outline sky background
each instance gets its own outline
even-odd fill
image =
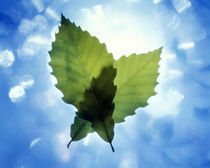
[[[98,168],[210,168],[210,163],[210,46],[210,1],[206,0],[93,0],[80,1],[72,0],[0,0],[0,121],[0,168]],[[161,57],[158,80],[159,84],[155,89],[159,93],[148,100],[149,106],[137,109],[135,116],[126,117],[126,122],[115,125],[115,136],[113,142],[116,152],[112,153],[109,144],[104,142],[96,133],[89,134],[84,140],[72,143],[69,150],[65,148],[70,138],[70,127],[75,115],[74,106],[65,104],[61,99],[62,95],[60,91],[55,88],[56,79],[50,75],[51,69],[48,64],[50,59],[48,53],[51,49],[51,42],[55,40],[55,32],[57,32],[61,13],[75,23],[99,38],[100,42],[106,42],[108,51],[113,53],[116,60],[123,55],[127,56],[133,53],[142,53],[154,50],[163,46],[164,48]]]

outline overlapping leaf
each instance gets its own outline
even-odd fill
[[[161,47],[160,49],[150,52],[146,54],[138,54],[140,55],[133,54],[128,57],[123,56],[118,60],[114,62],[114,67],[117,68],[117,75],[114,81],[114,83],[117,87],[116,95],[114,99],[115,107],[113,118],[116,123],[123,122],[125,117],[135,114],[135,109],[139,107],[144,107],[147,105],[147,101],[149,97],[157,93],[153,90],[157,84],[158,70],[159,66],[158,63],[160,60],[160,56],[162,49]]]
[[[58,35],[56,33],[56,40],[52,45],[52,50],[48,53],[50,53],[51,60],[50,64],[53,70],[52,74],[57,78],[58,82],[56,86],[64,95],[63,99],[66,103],[75,105],[78,110],[77,115],[71,127],[71,140],[69,144],[73,141],[79,140],[87,136],[88,133],[96,131],[100,137],[111,145],[113,151],[112,141],[114,136],[114,124],[124,121],[125,117],[135,114],[135,109],[139,107],[143,107],[147,105],[147,101],[149,97],[155,94],[154,88],[157,84],[157,80],[160,56],[162,48],[146,54],[133,54],[128,57],[123,56],[119,60],[115,61],[112,56],[113,55],[107,52],[105,45],[100,43],[96,37],[92,37],[87,31],[82,31],[80,27],[78,27],[63,16],[62,17]]]
[[[50,65],[51,65],[53,70],[52,74],[56,76],[58,83],[56,86],[64,94],[63,100],[67,103],[75,105],[78,110],[77,115],[82,119],[90,121],[92,127],[103,139],[111,144],[114,134],[114,122],[112,118],[112,115],[114,107],[113,100],[116,90],[113,83],[116,74],[116,70],[114,70],[112,64],[113,60],[112,55],[108,53],[104,44],[100,44],[97,38],[92,36],[86,31],[82,31],[80,27],[78,27],[63,16],[62,15],[61,25],[59,28],[59,32],[56,36],[56,41],[52,45],[52,51],[49,52],[51,59]],[[79,136],[77,129],[81,129],[76,125],[80,125],[82,123],[75,123],[72,127],[72,131],[75,135],[72,136],[72,140],[79,139],[85,135],[84,133]],[[106,88],[111,89],[107,92]],[[77,118],[75,121],[80,122]]]
[[[85,92],[84,97],[85,97],[84,101],[80,102],[80,103],[77,114],[80,118],[84,119],[90,122],[93,129],[98,133],[100,137],[111,145],[113,151],[115,150],[114,149],[111,143],[114,136],[114,121],[112,118],[113,111],[114,109],[114,105],[113,101],[116,91],[116,86],[114,86],[114,79],[116,75],[116,69],[112,68],[114,66],[104,67],[99,77],[95,79],[94,77],[91,82],[91,87],[87,90]]]
[[[96,78],[100,75],[102,68],[112,65],[113,57],[112,59],[112,54],[108,54],[105,44],[100,44],[98,39],[96,37],[92,37],[87,31],[82,31],[80,27],[78,27],[73,23],[72,23],[62,15],[61,25],[59,28],[59,32],[56,36],[56,41],[52,43],[52,49],[49,53],[51,58],[50,64],[53,70],[52,74],[57,78],[58,82],[56,86],[64,95],[63,99],[66,103],[76,105],[74,106],[78,107],[81,100],[83,100],[85,90],[90,87],[90,82],[93,77]]]

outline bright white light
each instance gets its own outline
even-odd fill
[[[59,20],[59,17],[55,11],[49,7],[46,9],[46,13],[52,17],[57,20]]]
[[[12,88],[11,88],[9,92],[9,96],[12,102],[16,102],[20,101],[24,98],[25,94],[25,91],[23,87],[21,86],[16,86]]]
[[[31,0],[31,1],[38,11],[39,13],[43,11],[45,7],[44,6],[44,5],[41,0]]]
[[[1,51],[0,54],[0,66],[7,67],[11,66],[13,63],[15,59],[14,55],[11,51],[7,50],[3,50],[5,51]]]
[[[56,77],[54,75],[50,75],[50,78],[52,82],[54,85],[58,83]]]
[[[52,29],[51,34],[51,40],[54,41],[55,41],[55,34],[58,33],[58,26],[54,26]]]
[[[176,9],[178,13],[181,13],[188,8],[191,7],[191,2],[188,0],[173,0],[173,4]]]
[[[84,146],[88,146],[89,143],[91,138],[91,134],[88,134],[85,138],[83,142],[83,144]]]
[[[195,46],[194,42],[183,42],[185,43],[181,43],[178,45],[178,49],[184,49],[184,50],[192,48]]]
[[[156,49],[163,45],[163,43],[160,30],[154,20],[150,23],[146,18],[139,20],[139,18],[134,15],[131,10],[130,14],[126,14],[121,11],[113,12],[112,6],[106,7],[101,5],[97,5],[92,8],[86,8],[80,9],[84,16],[80,21],[79,25],[83,28],[87,30],[93,35],[97,37],[101,42],[105,42],[108,52],[112,52],[115,59],[117,59],[123,55],[127,56],[133,53],[144,53],[154,49]],[[146,24],[143,23],[147,23],[147,27],[152,27],[152,31],[148,31],[150,30],[141,26]]]
[[[42,138],[37,138],[33,140],[30,144],[30,149],[34,147],[41,139]]]

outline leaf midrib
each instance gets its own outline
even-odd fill
[[[72,37],[73,45],[76,51],[76,53],[81,62],[82,65],[81,65],[83,68],[84,73],[86,77],[86,79],[88,83],[90,86],[92,94],[93,97],[98,110],[97,110],[99,114],[100,117],[102,114],[98,103],[96,98],[92,87],[91,84],[89,77],[87,76],[87,72],[85,66],[81,57],[79,53],[79,51],[77,47],[76,42],[73,36]],[[107,137],[111,146],[113,153],[114,151],[114,149],[111,142],[111,138],[109,136],[106,125],[104,121],[105,120],[101,120],[101,121],[103,124],[104,129]]]

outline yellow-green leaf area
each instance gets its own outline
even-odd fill
[[[117,87],[116,95],[114,99],[115,107],[113,118],[116,123],[123,122],[125,117],[135,114],[135,110],[139,107],[144,107],[148,104],[147,102],[148,98],[156,94],[154,89],[157,84],[157,78],[159,74],[158,72],[160,57],[161,51],[162,53],[162,48],[146,54],[133,54],[127,57],[123,56],[118,60],[114,62],[114,66],[117,70],[117,74],[114,83]]]

